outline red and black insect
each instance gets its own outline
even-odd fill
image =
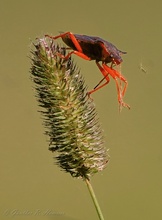
[[[104,77],[94,88],[94,89],[87,93],[89,94],[89,95],[105,86],[105,85],[109,83],[110,80],[109,75],[115,80],[118,94],[118,101],[121,107],[123,106],[126,107],[130,108],[130,106],[122,101],[125,94],[128,84],[127,80],[121,75],[122,74],[113,68],[113,67],[120,64],[123,60],[122,61],[121,55],[126,53],[119,50],[112,44],[98,37],[84,35],[74,34],[70,32],[65,32],[57,36],[53,36],[45,35],[47,37],[54,39],[61,38],[64,42],[69,48],[67,49],[72,49],[71,53],[70,51],[65,57],[62,57],[66,59],[68,58],[73,54],[75,54],[80,57],[86,60],[95,60],[95,61],[97,65]],[[125,84],[123,89],[121,83],[122,80]],[[111,63],[110,67],[106,64]],[[102,84],[101,83],[105,80],[104,79],[107,81]],[[98,63],[102,61],[102,64]]]

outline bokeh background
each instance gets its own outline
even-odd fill
[[[61,31],[70,31],[74,33],[99,36],[116,45],[120,50],[127,51],[127,55],[123,55],[122,73],[128,80],[129,86],[124,100],[131,105],[131,110],[123,109],[119,115],[115,84],[113,80],[105,87],[93,95],[98,113],[105,137],[105,146],[110,149],[109,153],[111,158],[109,165],[103,172],[95,175],[91,180],[106,220],[122,220],[162,220],[162,143],[161,139],[162,133],[162,13],[162,1],[158,0],[138,1],[125,0],[121,1],[95,0],[71,0],[67,1],[55,0],[41,1],[23,0],[1,0],[0,5],[0,100],[1,104],[0,113],[0,138],[1,142],[0,159],[0,219],[43,220],[53,219],[60,220],[81,220],[85,219],[92,220],[97,220],[98,218],[85,184],[81,179],[73,179],[70,175],[60,171],[54,163],[53,156],[48,150],[47,139],[44,134],[44,129],[35,97],[29,71],[31,65],[29,57],[32,44],[36,37],[41,37],[45,34],[57,35]],[[92,89],[101,78],[101,74],[93,61],[89,62],[73,56],[85,79],[89,89]]]

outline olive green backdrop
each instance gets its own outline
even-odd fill
[[[110,149],[109,153],[111,157],[108,167],[101,173],[97,174],[92,178],[92,182],[106,220],[158,220],[162,219],[162,143],[161,139],[162,133],[162,11],[162,0],[136,1],[127,0],[121,1],[114,1],[102,0],[98,1],[78,0],[63,1],[59,0],[19,1],[1,0],[0,5],[0,115],[0,138],[1,142],[0,159],[0,219],[43,220],[53,219],[60,220],[97,220],[98,218],[85,184],[81,180],[73,179],[70,175],[63,172],[54,164],[53,155],[49,153],[41,117],[37,110],[39,109],[34,95],[33,85],[29,78],[30,61],[28,57],[32,42],[36,37],[40,37],[47,33],[56,35],[61,31],[70,31],[75,33],[99,36],[113,43],[120,49],[128,52],[123,58],[122,73],[127,79],[129,83],[128,89],[124,100],[131,105],[131,110],[123,109],[120,115],[118,110],[117,95],[114,81],[112,79],[109,85],[93,95],[102,127],[104,131],[106,147]],[[101,78],[101,74],[93,61],[89,62],[73,56],[85,79],[89,89],[92,89]]]

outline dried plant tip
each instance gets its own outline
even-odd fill
[[[31,71],[32,79],[35,84],[36,92],[36,96],[40,106],[43,107],[41,111],[44,117],[44,122],[46,129],[46,133],[49,137],[49,144],[50,142],[49,150],[56,153],[55,156],[57,163],[63,170],[70,173],[74,177],[80,177],[88,179],[95,173],[104,169],[108,160],[107,150],[103,146],[103,139],[101,129],[96,114],[95,107],[92,100],[88,98],[86,89],[83,78],[70,58],[66,60],[60,57],[65,56],[66,52],[65,48],[62,48],[54,43],[52,39],[41,38],[43,39],[38,39],[34,46],[35,48],[32,52],[32,66]]]

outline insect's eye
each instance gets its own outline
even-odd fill
[[[115,59],[114,58],[113,54],[110,54],[110,56],[113,63]]]

